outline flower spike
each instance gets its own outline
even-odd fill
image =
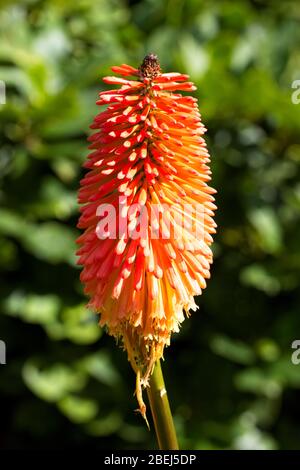
[[[78,227],[85,232],[79,237],[78,263],[83,266],[81,280],[85,286],[85,293],[90,297],[89,306],[100,315],[100,325],[107,327],[108,332],[120,341],[137,376],[137,395],[141,413],[145,418],[145,407],[141,392],[148,384],[155,362],[163,356],[165,346],[169,345],[172,332],[176,332],[190,310],[196,310],[194,296],[201,294],[209,277],[212,254],[210,247],[216,226],[213,217],[216,208],[213,195],[216,191],[207,184],[210,180],[209,155],[203,136],[206,130],[201,121],[196,98],[178,93],[197,89],[185,74],[173,73],[162,73],[157,56],[149,53],[138,69],[125,64],[111,68],[120,78],[113,76],[104,77],[103,82],[120,87],[101,92],[97,104],[106,108],[95,117],[91,127],[95,133],[89,138],[91,152],[85,165],[88,172],[81,182],[79,201],[82,206]]]

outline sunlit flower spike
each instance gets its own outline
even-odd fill
[[[108,76],[102,80],[108,84],[121,86],[117,89],[101,92],[98,104],[107,108],[94,118],[91,128],[97,130],[90,138],[92,152],[84,165],[89,171],[81,182],[79,201],[82,205],[79,227],[85,231],[79,238],[79,264],[83,265],[81,280],[85,286],[85,292],[90,298],[89,307],[100,314],[100,326],[106,326],[109,333],[122,342],[131,364],[137,375],[137,396],[141,412],[145,418],[145,407],[141,392],[148,384],[155,362],[163,356],[164,347],[169,344],[172,332],[176,332],[190,309],[197,309],[193,296],[200,295],[210,274],[212,235],[215,231],[213,190],[208,184],[210,179],[209,156],[203,136],[206,129],[201,122],[196,99],[190,96],[182,96],[178,91],[190,92],[196,89],[187,75],[176,73],[162,73],[156,55],[149,54],[138,69],[125,65],[111,67],[114,72],[122,77]]]

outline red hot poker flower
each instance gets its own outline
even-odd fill
[[[145,407],[141,397],[141,387],[147,386],[155,361],[162,357],[165,345],[169,345],[171,333],[177,331],[184,318],[183,311],[188,315],[190,309],[197,309],[193,296],[200,295],[210,275],[212,235],[215,231],[214,214],[214,190],[207,184],[210,179],[209,156],[203,136],[206,129],[202,124],[195,97],[181,95],[178,90],[188,92],[196,89],[187,76],[177,73],[162,73],[156,56],[150,53],[144,60],[139,70],[127,65],[112,67],[113,71],[123,77],[108,76],[102,80],[107,84],[120,85],[119,89],[101,92],[97,104],[108,106],[96,116],[91,128],[97,130],[90,138],[92,151],[84,166],[89,170],[81,182],[79,201],[82,205],[79,227],[85,231],[79,238],[79,264],[83,265],[81,280],[85,286],[85,292],[90,298],[89,306],[100,314],[100,325],[107,327],[109,334],[121,340],[131,364],[137,375],[137,394],[142,414],[145,415]]]

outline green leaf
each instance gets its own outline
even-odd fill
[[[179,49],[180,53],[180,59],[183,64],[184,70],[197,82],[206,72],[209,66],[209,56],[199,41],[198,41],[191,35],[183,34],[180,39]]]
[[[267,397],[271,399],[277,398],[280,396],[282,389],[282,384],[277,380],[271,376],[267,375],[264,371],[258,368],[251,368],[243,371],[236,375],[235,379],[235,383],[237,388],[242,391],[250,392],[258,395],[262,395]]]
[[[85,304],[80,304],[75,306],[64,309],[61,316],[61,320],[46,325],[47,331],[50,337],[56,340],[67,339],[74,343],[83,345],[95,343],[102,336],[102,330],[98,324],[98,319],[95,314],[86,308]]]
[[[262,291],[271,296],[275,295],[279,292],[281,288],[279,280],[272,274],[268,271],[267,267],[260,264],[253,264],[241,270],[240,278],[242,282],[247,285],[255,288]]]
[[[75,264],[75,242],[76,236],[73,230],[61,224],[54,222],[47,222],[35,226],[31,232],[26,234],[25,245],[28,250],[36,257],[51,263],[67,262],[71,264]]]
[[[230,338],[223,335],[216,335],[210,340],[210,345],[213,352],[233,362],[244,364],[252,364],[255,359],[255,355],[251,348],[247,344],[240,341],[234,340]]]
[[[62,399],[71,392],[79,391],[86,385],[86,378],[83,373],[72,368],[63,363],[58,363],[48,367],[41,368],[36,361],[30,360],[25,363],[22,373],[23,377],[26,384],[30,389],[34,393],[42,399],[51,402],[55,402]]]
[[[88,422],[92,419],[97,415],[99,406],[96,401],[91,399],[72,395],[68,395],[58,402],[57,405],[61,412],[69,418],[73,422],[79,424]]]
[[[281,250],[282,246],[282,231],[280,223],[278,217],[275,212],[271,207],[262,207],[251,211],[249,218],[252,224],[256,231],[259,238],[259,242],[261,246],[267,253],[276,254]]]
[[[116,368],[107,352],[105,351],[101,351],[83,358],[82,360],[78,362],[79,369],[84,371],[101,382],[107,385],[112,387],[117,386],[120,382],[120,376],[116,369]]]
[[[23,235],[22,234],[28,230],[28,226],[25,220],[19,215],[8,209],[0,208],[0,232],[5,235],[14,236],[18,237]]]
[[[25,321],[29,323],[34,323],[47,325],[55,320],[58,314],[61,304],[60,299],[55,295],[48,295],[26,294],[21,291],[16,290],[8,297],[4,304],[4,307],[8,314],[20,317]]]
[[[87,433],[91,435],[100,437],[101,436],[107,436],[114,433],[119,430],[123,422],[121,415],[118,411],[113,411],[103,418],[99,418],[92,421],[85,426]]]

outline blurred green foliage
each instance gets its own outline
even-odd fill
[[[103,88],[100,79],[112,65],[127,62],[137,67],[147,52],[157,52],[164,70],[188,73],[197,85],[201,112],[208,129],[207,140],[212,156],[213,184],[218,190],[217,200],[219,229],[214,247],[215,260],[208,288],[198,300],[200,310],[187,321],[166,352],[165,374],[182,448],[194,449],[300,449],[300,367],[291,363],[291,342],[300,337],[300,247],[300,192],[299,173],[300,151],[300,107],[291,103],[292,81],[300,77],[300,8],[297,0],[279,1],[145,0],[128,2],[121,0],[25,0],[21,2],[7,0],[0,3],[0,79],[6,83],[6,105],[0,105],[1,140],[0,159],[0,262],[3,275],[0,287],[1,296],[0,337],[7,345],[7,366],[0,366],[1,421],[0,442],[1,448],[151,448],[156,444],[139,416],[135,415],[134,376],[123,352],[98,328],[96,315],[86,309],[74,253],[75,247],[77,213],[76,192],[87,150],[88,127],[97,111],[95,103],[98,91]]]

